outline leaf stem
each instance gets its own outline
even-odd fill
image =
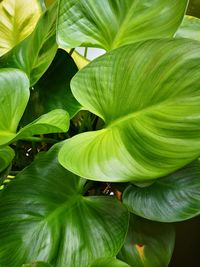
[[[87,60],[88,47],[85,47],[84,54],[84,56]]]

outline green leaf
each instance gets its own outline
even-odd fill
[[[30,79],[31,85],[34,85],[48,68],[53,59],[55,55],[57,50],[57,46],[55,38],[55,25],[56,21],[57,5],[55,4],[44,13],[41,17],[33,33],[11,50],[0,58],[0,68],[8,67],[13,68],[18,68],[22,70],[27,74]]]
[[[13,149],[8,146],[4,146],[6,147],[0,147],[0,173],[6,169],[10,164],[13,159],[15,154],[13,150]]]
[[[102,258],[97,260],[88,267],[129,267],[131,266],[117,259],[113,258]]]
[[[118,257],[132,266],[143,267],[167,267],[170,261],[173,251],[175,240],[175,233],[173,227],[169,224],[159,223],[146,220],[133,215],[131,215],[130,219],[129,228],[126,239]]]
[[[54,110],[48,113],[43,115],[39,118],[33,122],[21,129],[17,133],[17,128],[20,120],[23,114],[29,99],[29,81],[25,73],[19,70],[15,69],[0,69],[0,134],[0,145],[4,145],[12,142],[15,140],[22,139],[37,134],[44,134],[58,132],[66,132],[69,127],[69,114],[65,111],[60,109]]]
[[[44,262],[36,262],[28,264],[24,264],[20,267],[51,267],[53,266],[49,264]]]
[[[172,174],[163,178],[159,179],[151,185],[147,187],[141,188],[134,185],[130,185],[125,191],[123,195],[123,202],[128,208],[132,212],[138,215],[148,219],[157,221],[168,222],[182,221],[191,218],[200,214],[200,160],[197,160],[192,163],[184,168]]]
[[[82,267],[87,267],[96,259],[102,257],[115,257],[123,243],[127,231],[129,218],[127,210],[117,199],[111,197],[97,196],[82,196],[85,189],[85,180],[74,175],[63,168],[57,161],[57,154],[61,146],[56,144],[49,152],[40,154],[33,163],[16,176],[16,178],[3,189],[0,193],[0,267],[18,267],[27,262],[42,261],[50,263],[55,267],[65,266]]]
[[[71,118],[80,110],[81,106],[73,96],[71,92],[70,85],[70,81],[77,71],[78,70],[73,60],[64,50],[58,49],[56,56],[48,69],[42,77],[34,87],[34,90],[31,91],[30,99],[24,114],[22,124],[26,124],[33,120],[39,116],[54,109],[60,108],[68,111]]]
[[[103,181],[139,181],[148,181],[168,174],[184,166],[199,156],[200,152],[200,133],[199,129],[200,121],[200,92],[199,88],[200,78],[199,74],[200,68],[200,45],[196,42],[184,39],[170,40],[151,40],[118,48],[97,59],[76,74],[71,83],[72,92],[81,105],[86,109],[100,117],[105,121],[105,128],[98,131],[82,133],[67,140],[59,154],[59,160],[64,167],[81,176],[92,180]]]
[[[190,16],[185,16],[183,21],[180,27],[177,32],[175,37],[178,38],[186,38],[195,40],[200,41],[200,19]]]
[[[60,0],[59,5],[57,30],[57,39],[58,43],[62,48],[66,48],[82,46],[92,46],[104,48],[106,50],[110,50],[120,46],[148,39],[172,37],[182,20],[187,4],[188,0],[144,0],[146,1],[130,0],[123,1],[119,0],[101,0],[97,1],[89,0],[67,0]]]
[[[2,0],[0,3],[0,18],[1,16],[0,25],[0,55],[4,54],[23,40],[33,31],[38,20],[42,12],[41,6],[38,0],[31,0],[27,5],[26,1],[18,0]]]

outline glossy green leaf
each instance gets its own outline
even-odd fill
[[[4,146],[6,147],[0,147],[0,173],[8,167],[13,159],[15,154],[13,150],[13,149],[8,146]]]
[[[49,264],[44,262],[36,262],[28,264],[24,264],[20,267],[51,267],[53,266]]]
[[[60,108],[68,111],[71,117],[79,111],[81,107],[77,100],[73,96],[71,92],[70,85],[70,81],[77,71],[78,70],[73,60],[64,50],[58,49],[57,53],[53,61],[48,69],[31,91],[30,99],[24,114],[22,124],[26,124],[33,120],[39,116],[54,109]]]
[[[60,109],[54,110],[48,113],[43,115],[39,118],[33,122],[21,129],[17,133],[17,128],[20,120],[23,114],[29,99],[29,81],[25,73],[19,70],[15,69],[0,69],[0,122],[0,145],[2,145],[13,142],[15,140],[26,138],[36,134],[42,134],[58,132],[66,132],[69,127],[69,114],[65,111]]]
[[[17,267],[28,262],[41,261],[47,262],[51,264],[55,267],[67,266],[80,267],[88,267],[95,259],[103,257],[115,257],[123,243],[127,231],[129,218],[127,210],[119,201],[112,197],[96,196],[83,196],[85,189],[85,180],[74,175],[63,168],[57,161],[57,154],[60,147],[61,146],[57,145],[48,152],[40,154],[33,163],[16,176],[16,178],[4,189],[0,193],[0,267]]]
[[[144,0],[140,1],[136,0],[128,0],[124,1],[118,0],[99,0],[95,1],[91,0],[67,0],[60,0],[59,5],[58,20],[57,29],[58,27],[57,39],[60,46],[64,48],[83,46],[92,46],[104,48],[106,50],[110,50],[120,46],[148,39],[167,37],[172,37],[180,24],[184,14],[188,0]]]
[[[33,31],[38,20],[42,12],[41,6],[38,0],[29,0],[28,5],[26,1],[18,0],[2,0],[0,3],[0,18],[1,16],[0,23],[0,55],[4,54],[23,40]]]
[[[146,218],[151,220],[167,222],[172,222],[185,220],[191,218],[200,214],[200,160],[197,160],[192,163],[186,167],[172,174],[163,178],[159,179],[151,185],[147,187],[142,188],[132,185],[129,186],[125,191],[123,195],[123,202],[128,208],[132,212],[138,215]]]
[[[55,38],[55,25],[56,21],[57,5],[55,4],[44,13],[41,17],[33,33],[11,50],[0,58],[0,68],[8,67],[13,68],[18,68],[23,70],[27,74],[30,79],[31,85],[34,85],[48,68],[53,59],[55,55],[57,50],[57,46]]]
[[[200,78],[199,74],[200,68],[200,45],[196,42],[184,39],[178,40],[164,40],[153,40],[126,46],[116,49],[97,59],[76,74],[71,83],[72,93],[84,108],[102,118],[105,122],[105,128],[99,131],[83,133],[67,140],[59,155],[59,160],[63,166],[80,176],[93,180],[108,181],[148,181],[169,174],[197,158],[200,153],[200,93],[199,86]]]
[[[117,259],[113,258],[102,258],[97,260],[88,267],[129,267],[131,266]]]
[[[183,21],[181,25],[176,34],[176,38],[186,38],[195,40],[200,41],[200,19],[190,16],[185,16]]]
[[[121,259],[129,264],[134,267],[167,267],[170,261],[173,252],[175,240],[175,233],[173,227],[169,224],[160,223],[156,222],[149,221],[133,215],[131,215],[130,220],[128,233],[123,246],[118,256]]]

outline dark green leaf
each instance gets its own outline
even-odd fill
[[[133,215],[131,215],[130,219],[129,228],[125,242],[118,256],[121,259],[129,264],[133,267],[167,267],[170,261],[173,252],[175,240],[175,233],[173,227],[169,224],[159,223],[146,220]]]
[[[146,218],[152,220],[167,222],[172,222],[185,220],[191,218],[200,214],[200,160],[197,160],[192,163],[186,167],[166,177],[160,179],[155,182],[150,186],[142,188],[132,185],[129,186],[125,191],[123,195],[123,203],[128,207],[130,211],[136,214]]]
[[[60,0],[59,5],[57,39],[60,46],[64,48],[70,48],[81,46],[94,46],[103,48],[109,50],[116,48],[120,46],[147,39],[172,37],[180,24],[187,6],[187,0],[145,0],[141,1],[135,0],[128,0],[124,1],[120,0],[78,0]]]
[[[129,267],[131,266],[117,259],[113,258],[102,258],[97,260],[88,267]]]
[[[200,133],[199,129],[200,121],[200,92],[199,88],[200,78],[200,46],[198,42],[184,39],[151,40],[118,48],[97,59],[76,74],[71,83],[72,92],[81,105],[86,109],[100,117],[105,121],[105,126],[102,130],[80,134],[66,141],[59,155],[59,160],[63,166],[80,176],[93,180],[102,181],[113,181],[120,182],[133,181],[137,182],[150,180],[162,177],[184,166],[199,156],[200,152]]]
[[[109,197],[89,197],[83,196],[85,180],[80,178],[69,172],[59,165],[57,161],[57,154],[60,146],[56,145],[49,152],[39,155],[33,163],[23,171],[4,189],[0,193],[0,267],[18,267],[27,262],[44,261],[49,263],[56,267],[67,266],[80,267],[88,267],[95,259],[103,257],[115,257],[123,243],[126,233],[128,225],[128,213],[125,207],[116,199]]]
[[[35,84],[46,70],[49,66],[55,55],[57,50],[57,46],[55,38],[55,27],[57,11],[57,5],[55,4],[48,10],[42,15],[33,33],[20,43],[7,53],[0,58],[0,68],[8,67],[13,68],[17,68],[21,69],[26,72],[31,81],[31,85]]]

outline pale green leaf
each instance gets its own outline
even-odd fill
[[[156,181],[151,185],[147,187],[141,188],[134,185],[130,185],[125,191],[123,195],[123,202],[128,208],[132,212],[148,219],[157,221],[168,222],[182,221],[191,218],[200,214],[200,160],[197,160],[192,163],[186,167],[170,175],[160,179]]]
[[[3,189],[0,193],[0,267],[17,267],[28,262],[42,261],[50,263],[54,267],[68,266],[79,267],[87,267],[96,259],[103,257],[115,257],[122,245],[127,231],[129,218],[127,210],[117,199],[111,197],[97,196],[84,196],[86,180],[78,177],[64,169],[57,161],[57,154],[60,146],[56,145],[49,152],[40,154],[33,163],[16,176],[16,178]]]
[[[185,16],[183,21],[175,36],[177,38],[186,38],[195,40],[200,41],[200,19],[190,16]]]
[[[130,267],[130,265],[126,264],[126,263],[114,258],[102,258],[97,260],[88,267]]]
[[[57,5],[53,4],[47,11],[43,13],[35,29],[30,36],[21,42],[11,50],[0,58],[0,68],[7,67],[13,68],[18,68],[22,70],[27,74],[30,79],[31,85],[34,85],[48,68],[53,59],[55,55],[57,50],[57,46],[55,38],[55,25],[56,21]]]
[[[6,147],[0,147],[0,173],[9,166],[14,157],[15,153],[14,153],[13,149],[8,146],[4,146]]]
[[[0,55],[4,54],[23,40],[33,31],[38,20],[42,12],[41,6],[38,0],[31,0],[27,1],[17,0],[2,0],[0,3]]]
[[[143,219],[132,214],[130,217],[129,229],[123,246],[118,256],[121,259],[129,264],[134,267],[167,267],[171,259],[174,247],[175,239],[175,233],[173,227],[169,224],[154,222],[147,220]]]
[[[71,48],[81,46],[92,46],[104,48],[106,50],[110,50],[117,47],[139,41],[148,39],[159,38],[172,37],[176,31],[182,20],[187,4],[188,0],[145,0],[141,1],[135,0],[128,0],[124,1],[120,0],[78,0],[60,0],[59,5],[57,29],[57,38],[59,45],[63,48]]]
[[[59,160],[64,167],[81,176],[92,180],[109,181],[147,181],[166,175],[182,167],[200,155],[200,92],[199,88],[200,78],[200,43],[185,39],[167,40],[151,40],[118,48],[95,60],[75,75],[71,83],[72,92],[81,105],[86,109],[100,117],[105,121],[104,129],[94,132],[87,132],[68,139],[61,150],[59,156]]]

